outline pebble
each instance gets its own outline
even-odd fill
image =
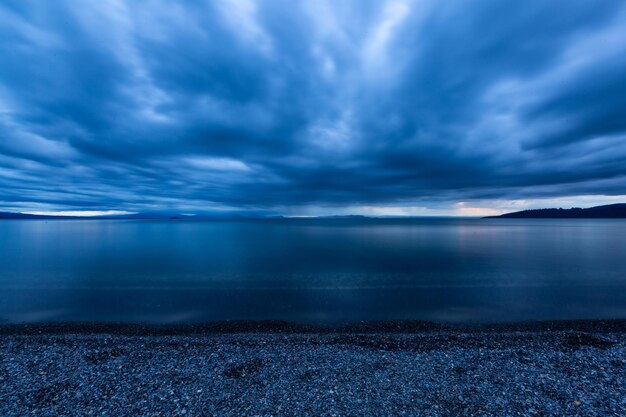
[[[47,415],[331,415],[568,415],[626,415],[626,402],[617,400],[626,398],[626,379],[623,359],[626,355],[626,331],[605,331],[577,333],[562,329],[546,331],[501,331],[486,333],[435,331],[407,333],[341,334],[287,334],[255,333],[196,335],[50,334],[3,334],[0,338],[0,416]]]

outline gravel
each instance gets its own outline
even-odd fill
[[[543,415],[626,416],[626,326],[623,321],[556,324],[526,325],[471,328],[415,327],[409,333],[404,325],[376,326],[336,330],[308,328],[298,333],[259,326],[245,331],[196,329],[190,330],[103,326],[0,326],[0,416],[153,415],[406,415],[459,416],[464,415]]]

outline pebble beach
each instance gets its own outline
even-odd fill
[[[113,325],[10,325],[0,326],[0,416],[144,415],[148,416],[257,415],[416,415],[441,416],[478,415],[539,415],[626,416],[626,321],[503,324],[495,327],[451,327],[413,323],[378,323],[335,328],[320,328],[279,323],[235,323],[180,327]]]

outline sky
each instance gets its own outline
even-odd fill
[[[496,1],[326,1],[322,0],[124,1],[74,1],[4,0],[0,5],[0,211],[93,213],[104,212],[176,211],[181,213],[236,212],[294,215],[357,214],[378,215],[481,215],[541,207],[582,207],[626,201],[626,3],[614,0]]]

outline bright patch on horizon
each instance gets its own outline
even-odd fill
[[[22,212],[22,214],[41,215],[49,216],[70,217],[88,217],[107,216],[128,215],[132,214],[136,214],[136,212],[123,211],[119,210],[108,210],[106,211],[28,211]]]

